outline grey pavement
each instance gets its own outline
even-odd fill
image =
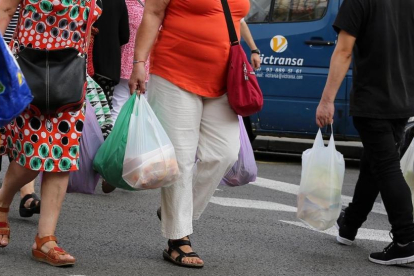
[[[297,221],[294,212],[271,210],[259,207],[268,203],[275,203],[296,207],[296,196],[285,192],[277,191],[277,181],[298,185],[300,181],[301,160],[299,155],[256,153],[260,180],[275,184],[273,189],[252,185],[232,188],[220,186],[214,197],[230,203],[235,199],[239,200],[243,206],[235,207],[224,206],[210,203],[202,218],[194,226],[195,234],[191,236],[194,248],[204,260],[206,264],[202,270],[187,269],[174,266],[162,260],[162,252],[166,245],[166,240],[160,236],[160,224],[156,216],[156,210],[160,203],[159,191],[130,192],[118,190],[108,195],[102,194],[99,184],[94,195],[68,194],[64,204],[56,234],[62,247],[79,259],[77,264],[70,268],[55,268],[31,260],[30,249],[36,234],[37,217],[23,219],[18,216],[18,196],[14,201],[10,215],[12,238],[9,247],[0,250],[0,276],[19,275],[187,275],[338,275],[348,276],[377,275],[409,276],[414,274],[414,266],[398,267],[386,267],[370,263],[367,257],[370,252],[381,250],[389,243],[375,240],[357,240],[355,246],[347,247],[338,245],[333,236],[290,224],[285,221]],[[343,194],[351,197],[358,174],[358,162],[348,160]],[[389,227],[386,215],[376,213],[371,215],[364,227],[374,232],[380,230],[388,231]],[[246,200],[253,200],[256,205],[243,205]],[[4,176],[4,170],[0,175],[0,183]],[[3,161],[4,169],[8,162]]]

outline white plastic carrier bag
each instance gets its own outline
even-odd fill
[[[298,204],[297,217],[306,224],[318,230],[322,231],[330,228],[334,226],[340,214],[342,206],[341,198],[341,194],[345,170],[345,164],[343,155],[336,150],[333,135],[333,133],[330,138],[329,145],[325,147],[322,136],[321,131],[319,129],[312,148],[305,151],[302,155],[302,170],[300,186],[298,196]]]
[[[173,145],[162,126],[144,96],[137,96],[134,107],[134,111],[131,117],[125,155],[123,165],[123,171],[122,176],[126,183],[136,190],[147,189],[151,189],[169,186],[179,177],[179,170]]]
[[[400,161],[401,165],[401,169],[404,177],[407,183],[411,190],[413,204],[414,202],[414,138],[413,140],[401,159]]]

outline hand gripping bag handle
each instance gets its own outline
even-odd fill
[[[330,124],[331,128],[331,134],[329,142],[328,147],[333,147],[336,151],[336,148],[334,138],[334,133],[333,124]]]
[[[325,147],[322,135],[321,129],[319,129],[316,137],[314,141],[312,149],[313,148],[321,148]],[[329,142],[328,147],[333,147],[334,149],[336,148],[335,145],[333,130],[333,124],[331,124],[331,133]]]

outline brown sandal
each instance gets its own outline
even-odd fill
[[[10,241],[10,227],[9,223],[5,222],[0,222],[0,235],[7,235],[8,237],[9,243]],[[0,207],[0,212],[4,213],[8,213],[9,212],[9,208],[6,208]],[[0,248],[3,248],[7,246],[6,244],[5,246],[0,244]]]
[[[46,263],[52,266],[58,267],[65,266],[71,266],[75,264],[76,260],[72,261],[65,261],[60,259],[61,254],[62,255],[68,255],[68,253],[61,248],[59,247],[55,247],[50,249],[48,253],[45,253],[41,251],[41,247],[46,243],[50,241],[54,241],[57,242],[57,240],[55,236],[48,236],[43,238],[39,238],[37,234],[35,239],[36,245],[36,249],[32,249],[32,255],[35,260]]]

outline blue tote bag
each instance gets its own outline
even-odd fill
[[[31,102],[33,97],[21,71],[10,50],[6,44],[0,33],[0,127],[4,126],[7,124],[24,111]]]

